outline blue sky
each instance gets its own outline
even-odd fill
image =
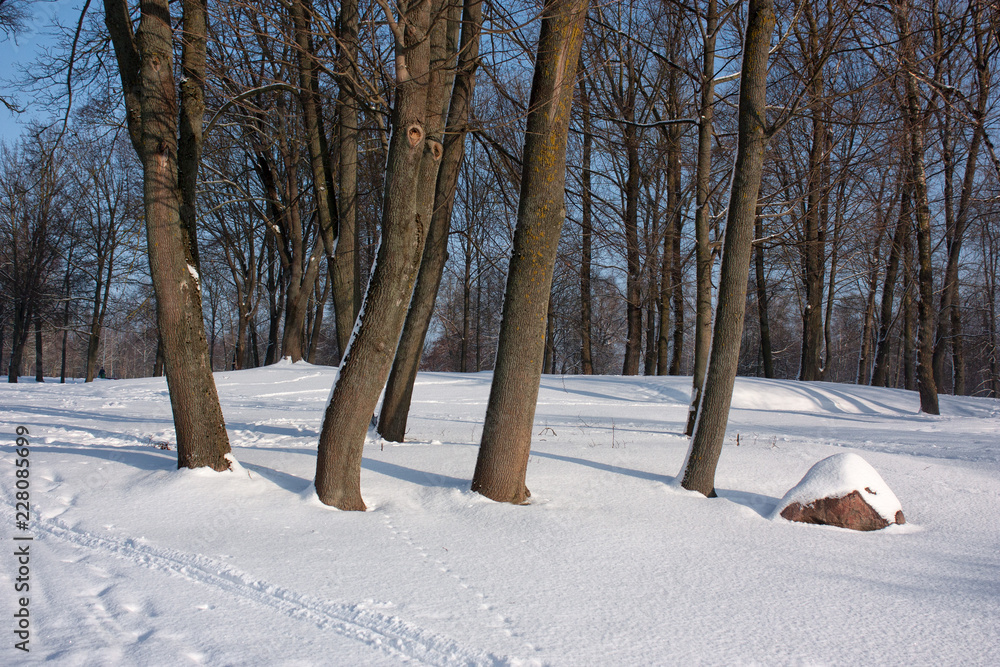
[[[15,77],[17,73],[17,66],[30,64],[37,54],[40,46],[50,43],[54,22],[58,17],[64,23],[77,20],[79,10],[84,3],[79,0],[36,0],[29,6],[30,16],[25,25],[25,30],[13,39],[4,39],[0,36],[0,81],[5,97],[12,98],[21,106],[26,106],[28,101],[25,96],[12,89],[8,80]],[[23,124],[34,116],[31,109],[20,115],[11,113],[4,106],[0,104],[0,139],[9,143],[17,139],[23,128]],[[92,2],[88,13],[94,11],[102,11],[100,3]]]

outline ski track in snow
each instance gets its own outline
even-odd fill
[[[36,516],[32,523],[32,528],[56,539],[106,555],[114,556],[135,565],[181,577],[225,591],[243,601],[266,607],[289,618],[306,621],[382,651],[403,662],[439,666],[521,666],[522,661],[476,649],[462,646],[453,640],[398,618],[348,604],[313,598],[270,583],[201,555],[143,543],[129,538],[121,539],[100,536],[75,529],[56,519],[44,520]],[[9,510],[4,510],[5,520],[14,518]]]

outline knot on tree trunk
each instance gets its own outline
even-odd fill
[[[427,143],[428,148],[430,151],[434,160],[438,161],[442,158],[443,154],[443,145],[439,142],[435,140],[428,140]]]
[[[406,130],[406,136],[411,148],[415,148],[424,138],[424,130],[421,124],[413,121],[412,123],[408,124]]]

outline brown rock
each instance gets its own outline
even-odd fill
[[[787,520],[813,524],[830,525],[861,531],[870,531],[884,528],[890,524],[866,502],[859,491],[855,490],[843,497],[818,499],[805,505],[795,502],[791,503],[780,512],[781,516]],[[905,519],[901,510],[896,512],[894,519],[896,524],[905,524]]]

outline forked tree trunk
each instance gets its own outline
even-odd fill
[[[507,278],[496,364],[471,490],[497,501],[523,504],[530,494],[525,483],[533,422],[542,368],[545,328],[555,259],[565,213],[564,196],[566,146],[575,79],[589,0],[546,0],[543,10],[523,152],[523,171],[513,249]]]
[[[228,469],[229,442],[211,370],[203,320],[195,234],[195,186],[200,158],[205,63],[206,9],[204,0],[183,0],[182,70],[180,124],[178,120],[178,98],[173,69],[173,34],[167,0],[148,0],[142,4],[138,35],[133,33],[128,4],[122,0],[105,0],[106,22],[115,50],[124,91],[128,130],[143,167],[144,201],[150,270],[156,299],[158,323],[177,440],[178,467],[210,467],[216,470]]]
[[[427,151],[434,151],[440,157],[440,146],[426,137],[426,126],[430,48],[427,36],[431,26],[431,3],[411,5],[398,18],[395,31],[396,75],[396,97],[392,115],[392,128],[383,195],[382,233],[373,271],[355,331],[342,360],[320,435],[315,485],[320,501],[343,510],[366,510],[360,489],[361,459],[366,433],[391,367],[421,260],[428,220],[422,219],[418,209],[419,187],[423,157]]]
[[[696,210],[695,214],[696,256],[696,318],[694,336],[693,382],[691,400],[685,432],[689,436],[693,434],[697,414],[702,396],[712,334],[712,255],[710,245],[710,221],[709,199],[711,192],[711,157],[713,132],[715,57],[718,17],[716,0],[707,1],[699,118],[698,154],[696,172]]]
[[[924,165],[924,126],[920,105],[920,96],[915,70],[915,52],[909,21],[909,0],[898,0],[895,4],[895,17],[899,33],[905,91],[905,111],[908,121],[910,139],[909,148],[913,172],[914,204],[916,223],[918,274],[918,347],[917,386],[920,397],[920,411],[937,416],[940,412],[933,368],[934,326],[934,296],[931,237],[931,224],[926,175]]]
[[[386,440],[403,442],[413,389],[448,254],[448,237],[459,173],[464,156],[464,142],[469,122],[472,96],[474,88],[482,18],[482,0],[466,0],[463,11],[461,41],[460,46],[455,44],[458,27],[457,4],[450,4],[444,42],[438,46],[437,67],[446,68],[448,73],[428,103],[429,113],[434,104],[441,110],[454,78],[447,127],[443,141],[443,152],[434,190],[433,210],[429,212],[431,222],[414,291],[387,385],[379,418],[378,431]],[[467,368],[470,317],[468,292],[466,288],[463,312],[463,334],[460,365],[463,373]],[[466,253],[465,286],[469,286],[471,253]],[[451,76],[451,59],[458,50],[457,71]],[[433,131],[436,135],[441,128],[436,120]]]
[[[767,137],[765,99],[768,51],[775,22],[773,0],[751,0],[748,11],[739,97],[737,150],[724,243],[718,299],[709,363],[706,375],[703,397],[683,472],[682,487],[710,496],[715,496],[714,477],[723,443],[738,363],[743,326],[747,283],[754,230],[754,221]]]

